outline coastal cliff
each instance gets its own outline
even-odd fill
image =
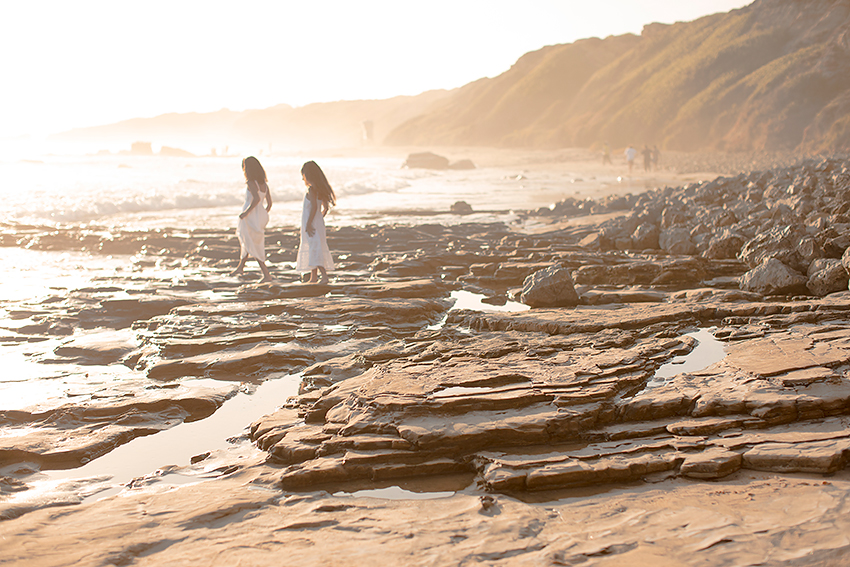
[[[386,143],[402,145],[474,145],[540,148],[563,147],[590,147],[606,141],[615,147],[645,143],[682,151],[714,150],[733,151],[772,150],[828,151],[850,147],[850,75],[847,62],[850,51],[850,4],[845,0],[759,0],[744,8],[671,25],[653,24],[644,27],[643,34],[583,40],[570,44],[549,46],[524,56],[508,71],[496,77],[470,83],[445,100],[440,108],[412,119],[390,133]]]

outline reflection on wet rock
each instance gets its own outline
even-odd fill
[[[277,490],[351,489],[383,481],[459,475],[484,491],[520,494],[682,477],[697,480],[729,478],[745,470],[831,475],[845,467],[850,448],[850,324],[850,292],[846,291],[848,228],[827,177],[845,183],[847,164],[826,162],[768,175],[754,174],[661,190],[592,206],[612,216],[597,224],[557,224],[588,202],[553,208],[547,216],[552,230],[528,235],[502,223],[331,228],[327,238],[340,263],[328,285],[309,285],[292,269],[298,233],[285,229],[269,230],[271,283],[257,283],[257,274],[229,278],[237,254],[232,231],[153,231],[142,233],[80,229],[21,230],[14,243],[36,250],[126,254],[125,263],[79,286],[53,290],[39,302],[9,304],[1,340],[17,355],[16,373],[38,368],[55,389],[43,400],[7,384],[1,416],[0,466],[77,467],[135,439],[220,415],[230,399],[288,373],[301,382],[239,426],[268,460],[261,475]],[[817,178],[810,210],[784,205],[792,180],[809,173]],[[2,493],[28,492],[27,475],[2,468]],[[186,453],[198,466],[215,457],[199,445]]]

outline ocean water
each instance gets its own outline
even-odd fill
[[[184,158],[153,156],[96,155],[92,156],[48,156],[35,159],[0,160],[0,197],[3,201],[0,224],[87,225],[141,229],[161,227],[199,227],[222,228],[232,227],[246,195],[240,157],[210,157]],[[332,209],[327,223],[344,225],[380,222],[418,222],[439,212],[447,212],[455,201],[467,201],[476,213],[461,219],[444,218],[441,222],[511,219],[510,211],[531,209],[550,205],[568,196],[593,194],[595,188],[618,185],[615,171],[606,179],[584,179],[582,173],[541,171],[531,173],[524,167],[490,168],[456,171],[438,171],[401,168],[402,161],[396,157],[317,158],[338,196],[338,206]],[[305,157],[271,156],[261,159],[268,176],[274,202],[270,226],[298,226],[300,214],[305,189],[299,172]]]

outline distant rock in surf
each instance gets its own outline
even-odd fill
[[[450,212],[461,215],[471,214],[473,211],[472,207],[464,201],[456,201],[450,208]]]
[[[468,159],[464,159],[456,162],[451,162],[447,168],[455,170],[467,170],[476,169],[475,163]]]
[[[160,149],[159,154],[160,156],[175,157],[196,157],[196,155],[188,151],[179,148],[175,148],[164,146]]]
[[[449,165],[449,160],[442,156],[429,152],[421,152],[419,153],[413,153],[408,156],[402,167],[407,168],[440,169],[447,169]]]
[[[441,170],[449,169],[458,170],[468,170],[476,168],[475,164],[469,159],[463,159],[456,162],[452,162],[447,158],[431,152],[410,153],[402,166],[402,168],[409,168],[434,169]]]

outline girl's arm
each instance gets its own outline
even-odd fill
[[[240,214],[238,218],[243,219],[261,202],[261,201],[257,187],[256,189],[252,183],[256,185],[256,181],[252,181],[248,183],[248,189],[252,197],[252,201],[250,207]]]
[[[315,233],[315,229],[312,224],[314,218],[318,209],[318,202],[316,193],[312,188],[308,193],[308,197],[311,205],[311,209],[306,225],[306,231],[308,236],[312,237]]]
[[[266,209],[268,213],[272,207],[272,200],[271,196],[270,189],[267,185],[266,190],[266,196],[267,204]]]

